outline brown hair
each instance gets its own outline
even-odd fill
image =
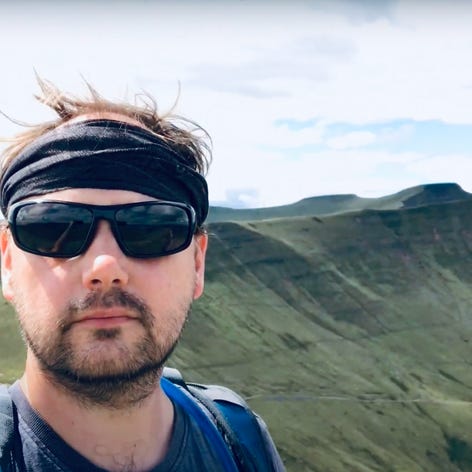
[[[134,104],[123,102],[114,102],[104,98],[86,81],[86,85],[90,96],[82,99],[62,91],[54,84],[37,76],[42,95],[35,95],[35,98],[55,111],[59,117],[55,120],[36,125],[21,124],[30,128],[11,138],[2,140],[11,143],[3,152],[1,165],[2,173],[23,149],[42,135],[62,125],[75,118],[92,113],[111,113],[121,115],[137,121],[144,128],[163,139],[176,152],[187,160],[190,167],[203,175],[207,173],[211,158],[211,140],[207,132],[193,121],[174,115],[170,112],[160,115],[157,109],[157,104],[153,97],[146,92],[135,96]]]

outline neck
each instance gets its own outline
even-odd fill
[[[126,405],[123,401],[121,405],[115,404],[111,407],[81,402],[79,398],[53,382],[28,359],[25,373],[21,380],[22,389],[32,407],[60,437],[85,457],[98,466],[111,471],[133,470],[131,471],[149,470],[163,459],[168,449],[172,431],[174,413],[172,404],[162,390],[157,382],[154,389],[138,402]]]

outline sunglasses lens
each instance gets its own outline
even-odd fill
[[[92,212],[86,208],[73,206],[66,204],[50,202],[43,202],[21,206],[16,213],[12,227],[17,244],[24,249],[34,253],[56,257],[72,257],[79,254],[87,238],[93,218]]]
[[[127,254],[132,257],[154,257],[172,254],[185,249],[190,243],[193,233],[193,222],[189,208],[159,202],[150,204],[137,205],[125,207],[116,211],[115,216],[116,225],[122,247]]]
[[[194,233],[195,221],[192,209],[184,205],[166,202],[148,202],[124,205],[98,206],[76,203],[44,201],[45,202],[27,202],[14,207],[8,217],[14,239],[19,247],[26,251],[51,257],[74,257],[86,250],[91,241],[93,228],[96,220],[105,219],[111,224],[113,232],[122,251],[129,257],[148,258],[169,255],[185,249],[191,242]]]

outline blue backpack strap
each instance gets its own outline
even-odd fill
[[[245,458],[244,466],[241,470],[247,471],[284,472],[285,468],[269,433],[266,425],[262,419],[251,410],[243,398],[230,389],[222,386],[212,385],[188,384],[191,392],[195,394],[195,389],[212,401],[220,411],[224,417],[226,422],[231,428],[239,443]]]
[[[12,401],[6,385],[0,385],[0,472],[7,472],[16,470],[13,452],[14,448],[15,430],[15,425],[13,407]]]
[[[206,411],[199,406],[188,391],[162,376],[161,381],[161,387],[168,397],[180,406],[196,421],[215,449],[226,472],[238,472],[238,469],[228,448],[217,428]]]
[[[178,370],[165,368],[164,374],[173,384],[178,385],[180,389],[191,393],[193,402],[197,404],[199,408],[207,411],[229,448],[240,471],[249,472],[284,472],[285,469],[265,424],[248,406],[244,400],[233,391],[225,387],[214,385],[204,385],[192,383],[186,384]]]
[[[193,384],[187,384],[187,388],[197,402],[208,411],[231,452],[238,466],[238,471],[251,472],[256,472],[261,469],[256,466],[256,462],[247,447],[247,443],[254,446],[251,435],[257,428],[256,424],[249,424],[249,420],[252,415],[238,407],[234,414],[228,414],[227,408],[222,408],[226,405],[215,401],[214,397],[207,394],[211,390],[211,386],[207,386],[191,383]],[[244,425],[246,439],[251,439],[245,442],[241,441],[241,437],[238,433],[240,430],[236,420],[242,421]],[[236,407],[238,406],[233,403],[227,403],[226,407]]]

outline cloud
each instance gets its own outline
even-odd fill
[[[306,120],[301,120],[294,118],[280,118],[274,121],[274,126],[279,127],[285,127],[291,131],[297,131],[308,128],[311,128],[315,126],[317,121],[315,118],[305,119]]]
[[[225,195],[225,199],[221,201],[212,201],[212,206],[226,206],[232,208],[253,208],[258,206],[259,202],[259,192],[257,188],[231,188],[226,190]]]
[[[404,124],[401,124],[397,126],[386,126],[380,129],[376,140],[380,143],[385,144],[399,143],[409,139],[413,137],[415,131],[415,127],[413,123],[408,123]]]
[[[356,148],[366,146],[375,142],[376,141],[376,137],[374,133],[366,131],[354,131],[338,137],[332,138],[327,140],[326,143],[329,148],[338,149],[343,149]]]
[[[460,184],[467,191],[472,191],[472,154],[451,154],[447,155],[441,154],[436,155],[427,155],[408,164],[407,167],[409,172],[415,175],[417,179],[420,178],[422,183],[433,182],[455,182]]]
[[[368,22],[375,21],[381,18],[389,18],[393,15],[396,2],[395,0],[318,0],[312,4],[314,8],[319,10],[337,15],[341,15],[346,17],[355,23],[362,22]]]
[[[329,80],[333,73],[333,66],[342,62],[349,61],[355,53],[355,48],[350,40],[336,35],[304,35],[294,40],[280,43],[277,48],[263,43],[256,48],[252,48],[250,54],[246,54],[246,59],[239,54],[232,63],[217,63],[200,63],[191,67],[189,84],[199,86],[207,89],[241,94],[259,98],[269,98],[290,96],[294,94],[295,89],[287,88],[287,84],[291,82],[304,81],[321,82]],[[257,58],[248,58],[253,55]]]
[[[297,201],[310,196],[333,194],[357,193],[361,196],[381,196],[418,184],[416,172],[408,168],[409,163],[421,159],[424,155],[417,153],[403,153],[393,154],[385,151],[347,150],[332,150],[302,153],[297,159],[292,160],[288,166],[286,152],[262,152],[248,160],[248,164],[244,166],[236,150],[229,152],[225,155],[225,163],[231,162],[231,176],[225,175],[225,185],[221,182],[226,170],[219,165],[215,165],[209,174],[210,194],[212,200],[225,201],[227,188],[241,188],[242,182],[247,189],[255,188],[259,191],[253,197],[252,205],[257,207],[278,205]],[[397,168],[397,173],[389,175],[382,171],[381,166],[386,163]],[[398,174],[402,175],[402,184],[398,185]],[[355,181],[355,192],[353,185]]]

